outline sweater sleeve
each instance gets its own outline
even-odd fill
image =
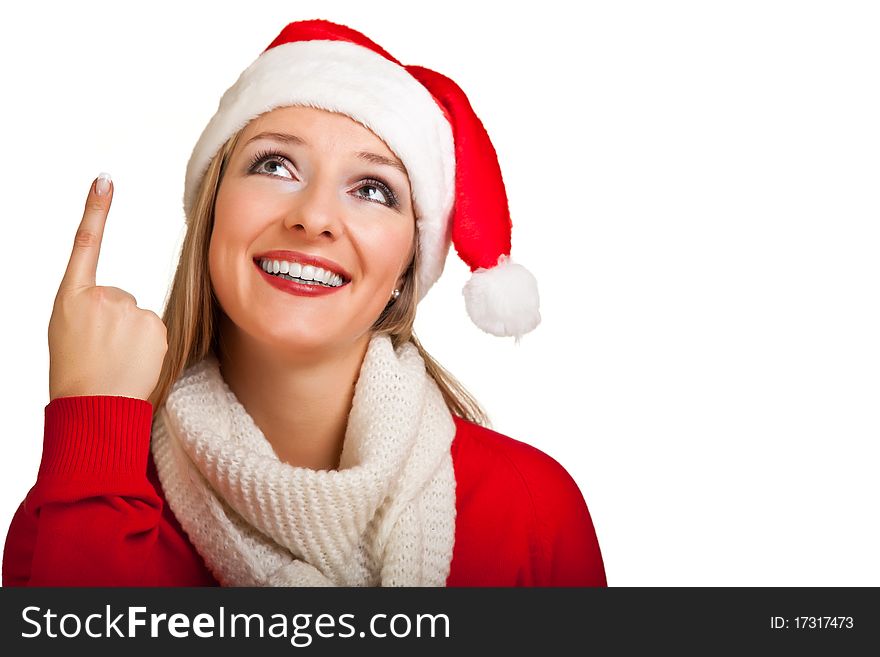
[[[15,514],[7,536],[3,562],[3,586],[145,586],[162,584],[162,569],[158,566],[159,534],[163,502],[146,474],[153,406],[145,400],[115,396],[73,396],[53,399],[46,407],[42,458],[36,482]]]
[[[572,586],[607,586],[604,564],[591,516],[584,498],[577,484],[564,467],[547,454],[529,446],[534,455],[531,459],[520,461],[520,469],[534,509],[533,553],[538,557],[534,585],[551,587]]]

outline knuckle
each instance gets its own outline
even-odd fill
[[[87,292],[90,296],[92,300],[98,303],[105,303],[108,299],[108,288],[101,286],[95,286],[88,289]]]
[[[154,311],[146,311],[148,314],[149,325],[150,329],[157,337],[161,337],[163,340],[165,348],[167,349],[168,343],[167,339],[168,335],[167,328],[159,316]]]
[[[80,248],[88,248],[96,246],[99,242],[98,235],[93,231],[83,228],[79,228],[74,238],[74,246]]]
[[[96,286],[89,289],[95,301],[102,303],[113,303],[120,304],[133,303],[136,305],[136,298],[128,292],[120,288],[112,286]]]
[[[167,328],[161,318],[155,313],[151,311],[153,322],[156,330],[162,334],[167,336]]]
[[[150,310],[151,315],[154,319],[158,326],[160,326],[164,329],[166,328],[164,322],[161,317],[162,316],[158,315],[155,311]]]
[[[85,208],[87,212],[92,213],[100,213],[104,211],[106,207],[105,201],[97,197],[91,197],[86,203]]]
[[[118,296],[112,288],[106,287],[96,287],[94,295],[97,303],[100,307],[102,313],[107,313],[107,316],[115,316],[114,314],[119,308],[119,300]]]

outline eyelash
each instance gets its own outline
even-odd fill
[[[365,186],[375,186],[381,190],[388,198],[389,202],[385,203],[366,197],[360,197],[370,202],[379,203],[388,207],[397,208],[399,204],[397,197],[388,185],[380,180],[372,178],[367,178],[361,188]],[[290,160],[282,154],[271,149],[258,152],[252,159],[247,170],[251,173],[254,173],[258,165],[271,159],[277,159],[284,160],[289,162]]]

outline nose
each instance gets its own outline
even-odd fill
[[[296,194],[296,199],[285,219],[285,227],[295,232],[301,233],[306,239],[313,240],[325,236],[331,239],[337,239],[342,233],[342,208],[337,190],[331,181],[322,182],[315,178]]]

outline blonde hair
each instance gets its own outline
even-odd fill
[[[241,135],[243,128],[230,138],[212,159],[202,180],[170,290],[166,300],[162,319],[167,329],[168,348],[158,382],[148,400],[156,411],[164,404],[173,384],[185,369],[201,360],[210,352],[219,354],[219,329],[222,310],[212,288],[208,270],[208,249],[213,228],[215,199],[228,161]],[[398,298],[387,305],[371,329],[375,333],[385,333],[391,338],[394,348],[408,341],[415,346],[424,361],[427,372],[437,384],[451,413],[457,416],[486,427],[491,426],[488,416],[476,400],[456,379],[425,351],[413,331],[418,296],[416,272],[418,267],[418,231],[416,231],[413,258],[407,270]]]

